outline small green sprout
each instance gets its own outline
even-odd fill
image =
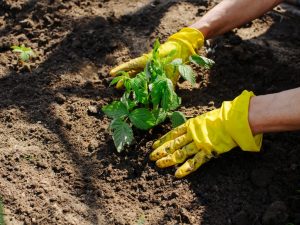
[[[33,50],[29,47],[25,47],[25,45],[23,44],[20,46],[11,46],[13,52],[20,53],[19,56],[19,60],[24,63],[24,62],[28,62],[31,58],[37,57],[36,56]]]
[[[145,223],[145,216],[143,213],[139,218],[137,222],[136,221],[136,225],[144,225]]]
[[[0,225],[5,225],[4,219],[4,215],[3,202],[1,196],[0,199]]]
[[[30,59],[36,57],[36,55],[33,50],[29,47],[27,47],[23,44],[20,46],[11,46],[13,52],[19,53],[19,62],[23,69],[24,68],[30,71],[31,71],[31,64],[29,62]]]

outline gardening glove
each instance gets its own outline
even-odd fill
[[[183,62],[187,62],[190,56],[196,54],[195,50],[199,49],[203,46],[204,38],[203,34],[199,30],[192,28],[187,27],[182,29],[178,32],[170,36],[166,42],[159,47],[159,54],[160,58],[167,57],[172,53],[172,59],[181,58]],[[131,60],[116,67],[111,70],[110,73],[111,76],[116,76],[121,71],[127,72],[132,76],[133,76],[144,69],[148,60],[152,58],[152,51],[139,57]],[[174,86],[178,80],[180,74],[176,73],[170,73],[172,77],[168,77],[172,80]],[[122,82],[118,82],[116,86],[118,88],[122,87]]]
[[[235,147],[239,147],[244,151],[258,152],[260,150],[262,141],[262,134],[259,134],[253,137],[248,121],[248,116],[249,102],[251,97],[254,96],[253,92],[243,91],[242,94],[237,97],[232,101],[225,101],[220,108],[209,112],[188,120],[183,124],[169,132],[158,140],[153,145],[154,150],[150,155],[151,160],[156,161],[156,165],[161,168],[167,167],[182,163],[185,163],[178,168],[175,174],[176,178],[181,178],[198,169],[199,167],[210,159],[228,151]]]

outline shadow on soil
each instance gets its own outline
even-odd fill
[[[51,113],[51,107],[57,93],[61,93],[67,96],[74,96],[93,99],[111,99],[120,94],[111,88],[107,89],[107,76],[105,72],[99,74],[101,90],[99,86],[87,85],[72,85],[53,90],[52,84],[56,81],[67,71],[80,71],[83,61],[90,61],[94,64],[109,69],[108,65],[114,65],[115,61],[107,57],[115,50],[125,46],[133,50],[137,47],[135,43],[139,37],[146,37],[154,31],[167,9],[179,1],[169,1],[161,7],[146,6],[134,14],[124,16],[119,19],[112,17],[107,19],[102,17],[84,18],[73,23],[74,27],[71,33],[67,35],[45,62],[31,73],[19,74],[13,72],[0,80],[0,108],[21,107],[26,113],[30,122],[35,123],[40,121],[59,137],[75,166],[80,169],[84,184],[84,189],[91,190],[95,189],[92,177],[99,172],[94,167],[92,160],[82,156],[79,150],[70,142],[64,126],[59,123],[56,115]],[[258,220],[265,209],[272,201],[281,200],[292,193],[296,188],[297,180],[285,180],[286,170],[292,157],[299,159],[300,144],[295,143],[295,138],[300,138],[296,133],[279,135],[266,135],[266,141],[262,153],[256,154],[246,153],[236,150],[210,162],[187,179],[197,198],[195,203],[205,206],[205,211],[203,215],[203,224],[229,224],[234,223],[230,219],[234,213],[245,211],[246,217],[252,222]],[[207,105],[209,101],[214,101],[216,106],[220,106],[222,101],[232,99],[245,89],[252,90],[258,94],[265,94],[300,86],[299,48],[295,49],[299,44],[299,28],[295,29],[298,22],[287,19],[273,25],[268,32],[253,40],[242,41],[232,33],[216,40],[211,57],[216,61],[216,65],[210,74],[208,87],[197,90],[193,90],[189,92],[185,90],[180,91],[185,106],[200,106]],[[123,153],[129,156],[125,159],[110,148],[111,140],[98,154],[98,158],[106,159],[107,165],[116,163],[115,168],[130,170],[128,179],[135,179],[140,176],[144,168],[148,163],[148,150],[144,151]],[[276,175],[272,176],[273,182],[269,186],[257,188],[251,183],[251,172],[257,168],[272,170]],[[90,208],[89,216],[93,224],[97,221],[96,208],[104,206],[96,204],[96,196],[89,196],[85,202]],[[140,135],[140,141],[137,147],[144,146],[149,140],[146,133]],[[135,39],[127,38],[122,32],[127,29],[134,33]],[[280,45],[276,56],[272,50],[274,42]],[[37,1],[29,1],[28,10],[33,8]],[[229,221],[217,221],[213,218],[220,218],[220,214]],[[284,49],[295,50],[285,55]],[[193,4],[200,5],[199,1],[187,1]],[[167,174],[171,170],[165,170],[159,174]],[[124,162],[119,164],[120,156]],[[292,59],[299,61],[291,64]],[[100,114],[98,119],[103,119]],[[143,162],[138,161],[143,157]],[[158,136],[153,134],[154,139]],[[5,35],[5,31],[0,32]],[[285,188],[281,188],[284,183]]]

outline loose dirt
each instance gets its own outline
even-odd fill
[[[288,223],[300,224],[300,181],[300,132],[291,132],[265,135],[261,153],[247,153],[237,149],[212,160],[186,179],[176,180],[173,175],[176,168],[160,170],[148,159],[152,141],[171,129],[168,122],[148,132],[136,131],[136,144],[121,154],[116,153],[112,140],[107,130],[109,121],[100,110],[102,106],[119,97],[122,93],[108,86],[111,79],[107,73],[114,66],[149,50],[157,37],[164,42],[169,35],[199,19],[208,10],[215,5],[216,1],[186,0],[179,1],[85,0],[1,0],[0,5],[0,192],[5,209],[7,224],[58,224],[62,225],[119,224],[171,224],[231,225],[284,225]],[[276,92],[300,86],[300,19],[273,12],[270,13],[214,40],[200,51],[217,62],[211,71],[197,70],[198,75],[196,88],[192,88],[184,82],[179,84],[178,91],[184,105],[179,110],[192,117],[220,106],[222,101],[232,99],[246,89],[254,91],[257,95]],[[18,65],[17,56],[10,51],[10,46],[21,44],[31,47],[39,55],[31,63],[31,71]]]

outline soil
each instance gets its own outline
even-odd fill
[[[218,1],[184,0],[180,1],[118,0],[1,0],[0,5],[0,185],[0,195],[3,200],[6,224],[58,224],[62,225],[121,224],[183,224],[220,225],[284,225],[288,223],[300,224],[300,138],[300,132],[265,134],[261,153],[250,153],[235,149],[205,164],[196,172],[184,179],[178,180],[174,178],[175,168],[160,170],[148,158],[153,140],[162,135],[171,128],[168,122],[148,132],[136,132],[136,144],[121,154],[117,153],[107,129],[110,120],[100,111],[102,106],[121,96],[121,92],[108,85],[111,79],[107,73],[114,66],[150,50],[156,38],[164,42],[169,35],[197,20]],[[300,19],[273,11],[258,19],[211,41],[200,51],[217,62],[211,71],[197,70],[198,75],[196,88],[192,88],[184,82],[178,84],[178,92],[182,99],[183,104],[180,110],[192,117],[220,106],[222,101],[232,99],[246,89],[254,91],[257,95],[272,93],[300,86]],[[17,55],[11,51],[10,46],[22,44],[30,47],[39,55],[29,63],[31,70],[18,64]]]

